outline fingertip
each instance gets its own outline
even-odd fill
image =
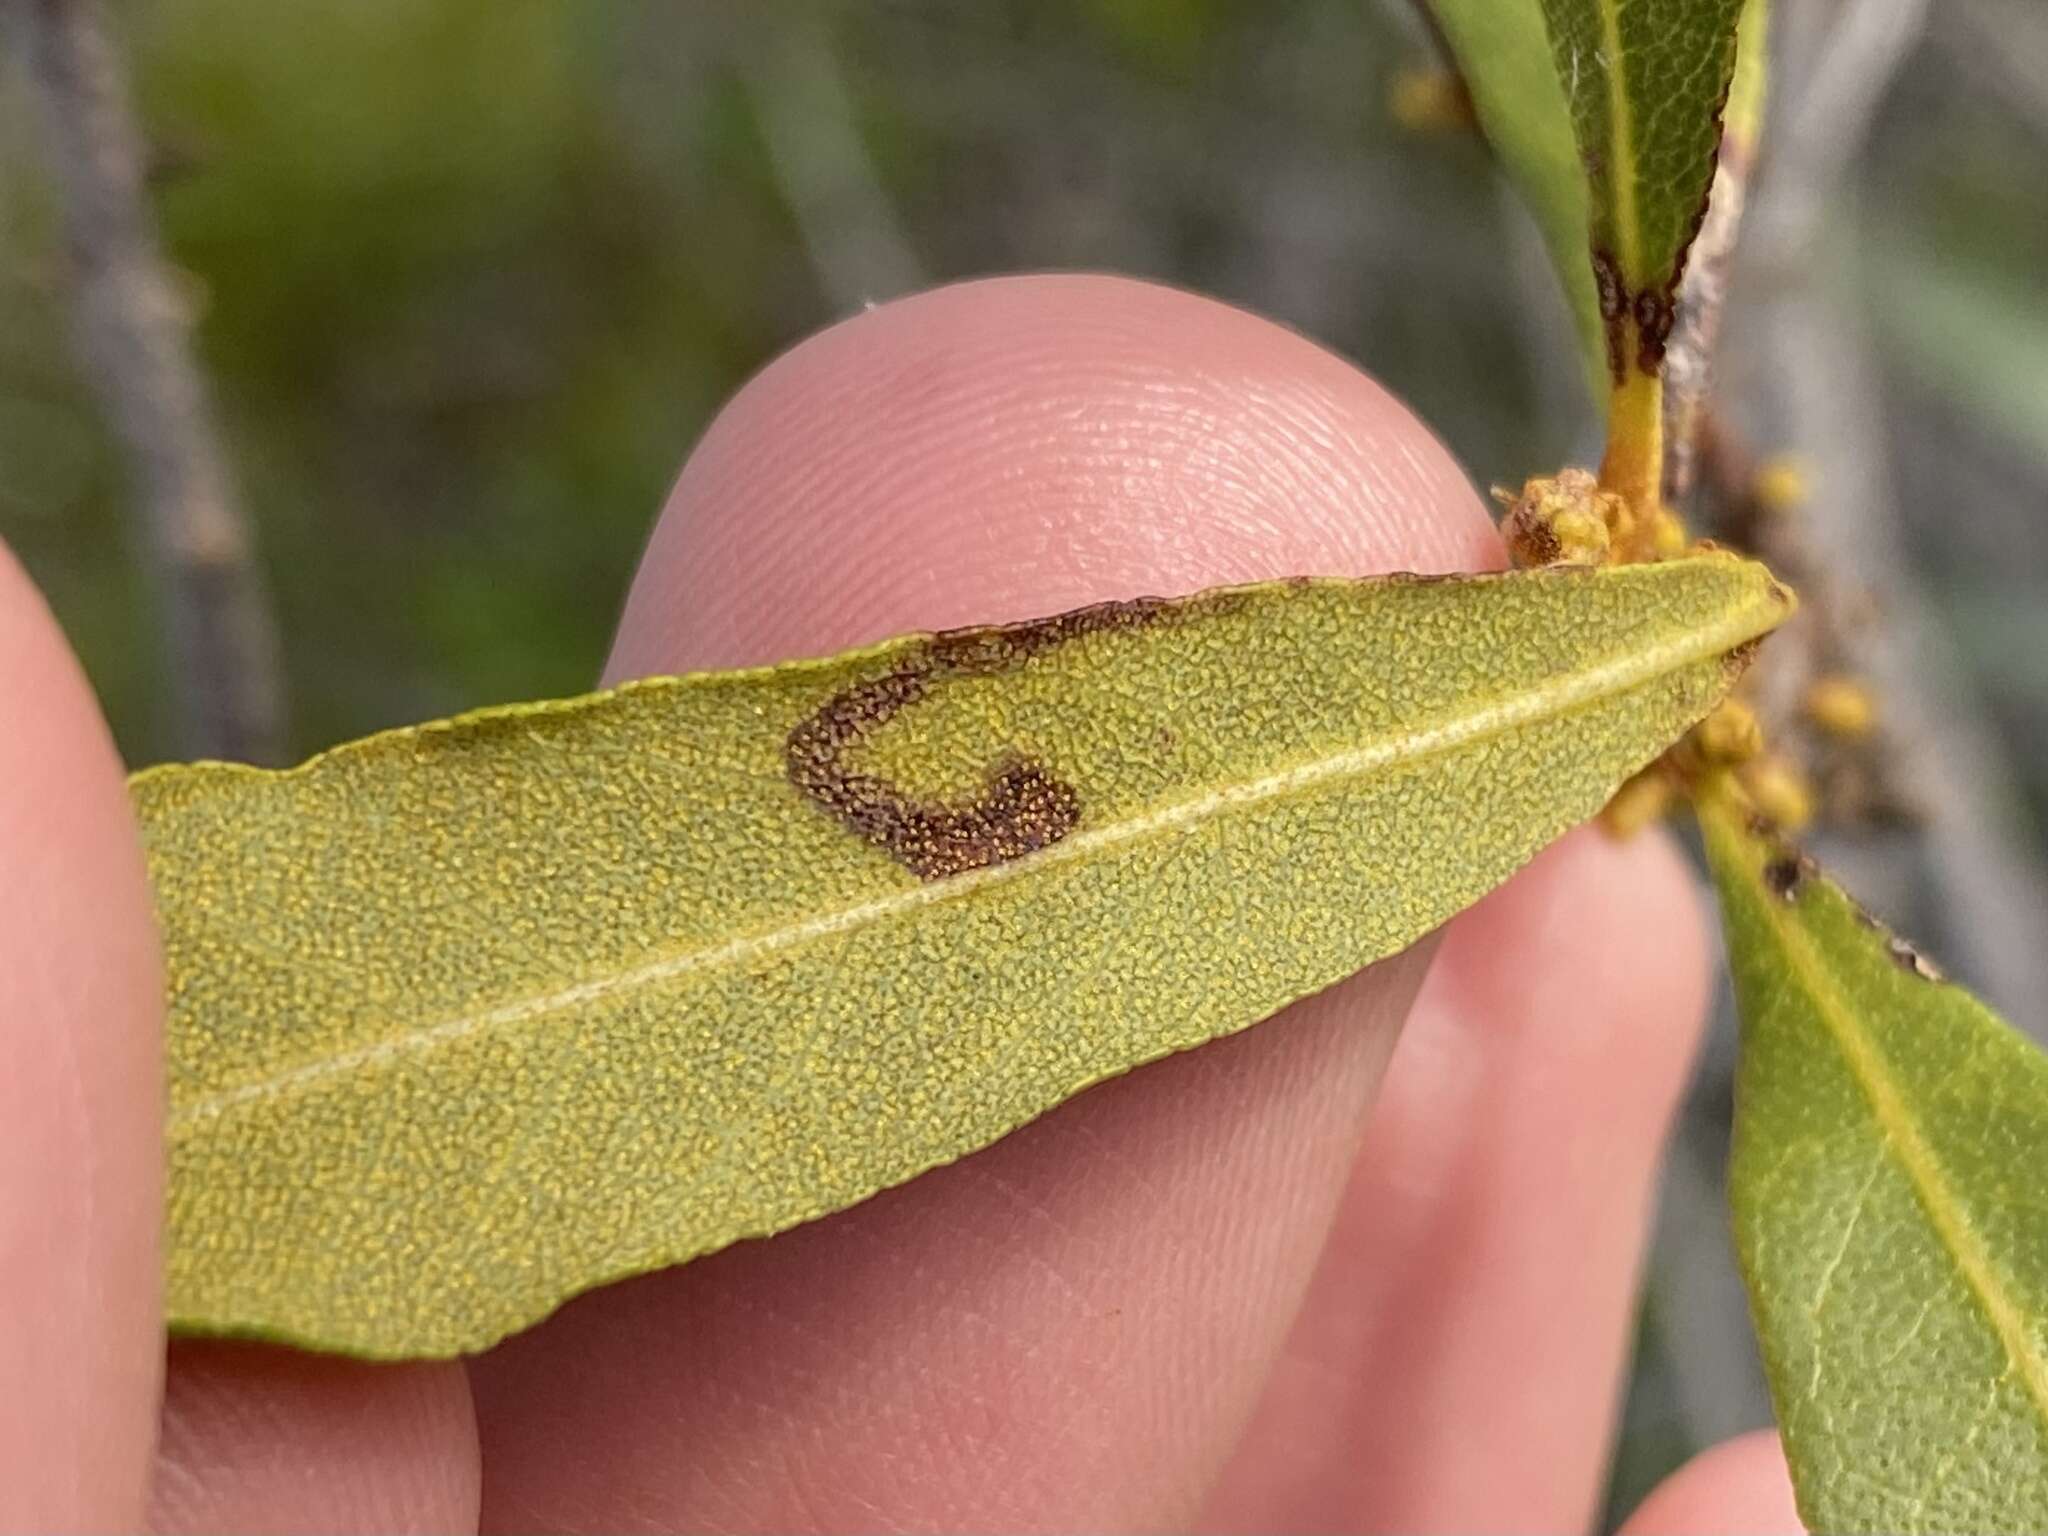
[[[1242,1423],[1312,1268],[1386,1058],[1430,951],[1419,945],[1258,1029],[1102,1085],[977,1155],[785,1235],[590,1296],[476,1364],[488,1527],[614,1528],[622,1520],[790,1529],[846,1523],[872,1511],[933,1527],[1182,1525]],[[893,633],[1047,615],[1094,601],[1302,574],[1497,566],[1501,549],[1483,505],[1440,442],[1376,383],[1294,333],[1211,300],[1118,278],[1034,277],[965,284],[884,306],[814,338],[763,372],[720,416],[683,469],[636,579],[608,672],[611,678],[818,655]],[[537,1475],[543,1449],[568,1472]]]
[[[652,538],[622,621],[609,673],[752,664],[842,648],[896,631],[1041,616],[1106,598],[1287,575],[1456,570],[1497,565],[1502,555],[1488,515],[1449,452],[1402,404],[1347,362],[1273,322],[1192,294],[1120,277],[1066,275],[990,279],[933,290],[869,311],[816,335],[770,365],[728,404],[688,459]]]
[[[140,1517],[161,1349],[157,1238],[161,1207],[160,959],[146,872],[119,759],[89,686],[29,577],[0,546],[0,698],[10,727],[0,735],[0,1016],[8,1052],[0,1094],[0,1381],[36,1385],[0,1394],[0,1529],[131,1528]]]
[[[1723,1536],[1732,1531],[1750,1536],[1803,1536],[1805,1528],[1799,1517],[1789,1471],[1776,1430],[1759,1430],[1725,1441],[1694,1457],[1657,1487],[1621,1528],[1621,1536]]]
[[[1209,1528],[1549,1529],[1582,1527],[1596,1506],[1634,1307],[1655,1169],[1700,1035],[1707,992],[1706,944],[1697,885],[1670,839],[1658,833],[1619,843],[1590,827],[1568,836],[1447,928],[1441,954],[1403,1035],[1313,1286],[1273,1382],[1206,1515]]]
[[[1454,996],[1465,1018],[1492,1020],[1496,1030],[1545,1011],[1529,1000],[1532,987],[1598,1001],[1598,1007],[1549,1009],[1572,1023],[1539,1039],[1497,1043],[1496,1050],[1513,1049],[1524,1100],[1600,1098],[1606,1086],[1659,1142],[1684,1088],[1705,1022],[1710,993],[1710,931],[1699,881],[1674,838],[1661,829],[1618,840],[1597,826],[1580,829],[1538,856],[1528,871],[1478,904],[1452,927],[1434,984]],[[1492,963],[1501,953],[1518,953],[1546,962],[1534,969]]]
[[[150,1488],[147,1527],[151,1532],[451,1531],[476,1529],[480,1480],[475,1423],[465,1371],[459,1363],[375,1364],[244,1343],[175,1340],[170,1351],[160,1448]]]

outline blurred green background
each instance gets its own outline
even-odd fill
[[[1199,288],[1280,318],[1363,363],[1432,420],[1482,486],[1597,451],[1561,304],[1533,234],[1472,135],[1403,125],[1388,107],[1396,77],[1433,59],[1404,0],[874,0],[860,4],[574,4],[551,0],[134,0],[116,10],[150,144],[156,214],[199,318],[202,355],[280,621],[296,750],[482,703],[580,691],[594,679],[650,517],[691,444],[727,394],[779,350],[862,303],[931,282],[1015,268],[1109,268]],[[1728,377],[1753,382],[1748,424],[1763,449],[1796,448],[1813,464],[1821,517],[1906,621],[1908,657],[1951,713],[1926,728],[1935,794],[1964,802],[1975,837],[1921,851],[1965,892],[1929,923],[2038,897],[2048,766],[2048,224],[2048,12],[2032,0],[1782,0],[1787,166],[1763,165],[1758,255],[1738,278]],[[124,473],[69,347],[66,264],[21,79],[0,71],[0,532],[46,591],[137,765],[174,750],[163,650]],[[1691,1448],[1766,1415],[1718,1215],[1726,1030],[1710,1049],[1668,1182],[1615,1496],[1629,1500]],[[2024,1015],[2043,933],[1992,940],[1963,928],[1961,970]],[[1860,58],[1875,113],[1798,109],[1854,84]],[[1902,53],[1879,63],[1852,47],[1912,14]]]

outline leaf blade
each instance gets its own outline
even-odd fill
[[[1704,216],[1721,130],[1721,114],[1734,68],[1742,0],[1694,0],[1677,8],[1652,0],[1541,0],[1587,178],[1590,246],[1608,339],[1610,373],[1618,385],[1629,368],[1654,375],[1669,328],[1684,258]]]
[[[1932,979],[1925,962],[1874,923],[1832,882],[1722,806],[1702,809],[1709,861],[1722,896],[1744,1027],[1730,1188],[1740,1253],[1803,1517],[1814,1531],[2042,1529],[2048,1522],[2048,1225],[2026,1176],[2048,1163],[2048,1057],[1963,990]]]
[[[1627,421],[1624,432],[1641,433],[1674,318],[1685,259],[1705,213],[1721,132],[1722,110],[1737,63],[1736,35],[1744,0],[1701,0],[1674,8],[1660,0],[1429,0],[1430,8],[1470,90],[1482,127],[1537,220],[1567,293],[1597,403]],[[1750,64],[1761,67],[1761,46],[1750,50]],[[1752,106],[1758,92],[1748,89],[1740,106]]]
[[[1629,570],[1273,586],[1093,610],[1038,624],[904,640],[823,662],[641,684],[586,700],[499,710],[360,742],[284,774],[216,766],[151,771],[134,781],[172,974],[169,1311],[186,1330],[248,1333],[379,1357],[459,1354],[533,1321],[579,1290],[811,1219],[984,1145],[1100,1078],[1243,1026],[1420,936],[1585,814],[1726,690],[1725,654],[1776,623],[1787,601],[1761,568],[1720,555]]]

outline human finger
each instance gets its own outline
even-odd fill
[[[1120,1528],[1183,1521],[1241,1427],[1313,1266],[1394,1031],[1420,972],[1413,952],[1291,1010],[1281,1021],[1102,1086],[985,1152],[814,1225],[586,1297],[473,1366],[484,1449],[486,1527],[806,1529],[889,1526]],[[1459,568],[1498,562],[1489,522],[1463,477],[1425,428],[1361,373],[1277,326],[1187,295],[1105,278],[1033,278],[960,286],[882,308],[825,333],[774,365],[731,404],[689,461],[654,536],[621,628],[611,676],[812,655],[899,631],[1041,615],[1101,599],[1294,573]]]
[[[181,1339],[170,1348],[160,1446],[150,1489],[148,1528],[162,1536],[178,1531],[216,1536],[357,1531],[388,1533],[470,1531],[476,1527],[479,1481],[475,1425],[464,1371],[455,1364],[375,1364],[238,1342]]]
[[[1452,925],[1399,1045],[1314,1283],[1264,1398],[1204,1517],[1211,1529],[1586,1530],[1598,1511],[1628,1349],[1658,1163],[1703,1025],[1707,988],[1706,940],[1695,883],[1668,839],[1647,836],[1619,846],[1592,828],[1566,839]]]
[[[0,1530],[130,1530],[138,1523],[155,1420],[161,1345],[158,1233],[161,1204],[161,968],[147,880],[119,760],[91,691],[41,599],[5,548],[0,546],[0,700],[9,724],[0,734],[0,1025],[7,1059],[0,1073],[0,1398]]]
[[[1776,1431],[1762,1430],[1736,1437],[1699,1454],[1660,1484],[1621,1528],[1621,1536],[1724,1536],[1732,1531],[1751,1536],[1803,1536],[1805,1528],[1798,1516],[1788,1469]]]

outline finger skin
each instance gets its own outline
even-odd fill
[[[1283,1020],[1102,1086],[982,1154],[807,1228],[587,1297],[473,1367],[486,1469],[487,1529],[1120,1529],[1182,1524],[1243,1424],[1299,1300],[1353,1159],[1361,1122],[1419,969],[1412,954],[1294,1008]],[[1378,387],[1332,356],[1269,324],[1186,295],[1105,278],[1036,278],[967,285],[881,308],[817,337],[755,381],[720,418],[685,468],[633,589],[611,670],[613,677],[824,652],[903,630],[1042,615],[1093,600],[1295,573],[1474,567],[1499,560],[1486,514],[1442,448]]]
[[[835,651],[904,630],[1034,618],[1109,598],[1292,575],[1493,568],[1503,560],[1488,517],[1445,449],[1384,390],[1337,357],[1268,322],[1177,291],[1111,278],[1041,276],[963,284],[883,307],[818,335],[748,384],[692,454],[657,526],[630,596],[608,675],[614,679],[669,666],[730,667]]]
[[[161,1204],[161,967],[146,875],[117,754],[85,680],[28,578],[0,546],[0,855],[0,1018],[5,1060],[0,1069],[0,1531],[132,1530],[140,1519],[160,1368],[159,1228]]]
[[[1591,829],[1568,838],[1454,924],[1403,1035],[1318,1273],[1259,1412],[1204,1516],[1210,1530],[1582,1531],[1599,1509],[1659,1158],[1696,1047],[1707,1001],[1707,964],[1699,897],[1674,848],[1660,836],[1617,845]]]
[[[1733,1531],[1746,1536],[1803,1536],[1805,1528],[1798,1517],[1789,1473],[1776,1431],[1765,1429],[1731,1439],[1700,1454],[1659,1485],[1621,1528],[1621,1536],[1725,1536]]]
[[[181,1339],[171,1345],[161,1447],[150,1490],[147,1526],[151,1531],[281,1536],[358,1530],[386,1533],[474,1530],[479,1486],[474,1424],[464,1372],[457,1366],[377,1365],[249,1344]]]
[[[371,1368],[249,1346],[174,1344],[166,1381],[158,1238],[162,1207],[162,970],[148,884],[121,766],[83,677],[26,577],[0,547],[0,696],[17,725],[0,740],[0,1019],[7,1051],[0,1100],[0,1531],[462,1529],[474,1526],[478,1476],[466,1377],[458,1366]]]

